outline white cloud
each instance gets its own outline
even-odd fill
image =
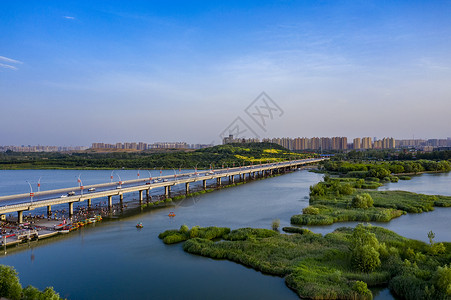
[[[5,63],[0,63],[0,68],[2,68],[14,70],[18,70],[19,69],[15,66],[11,65],[12,64],[22,64],[22,62],[20,61],[9,58],[8,57],[0,56],[0,61],[7,62]]]
[[[15,67],[10,65],[0,63],[0,67],[3,68],[15,70],[17,70],[19,69]]]
[[[75,20],[75,17],[69,16],[63,16],[63,18],[71,20]]]
[[[2,56],[0,56],[0,61],[8,62],[9,63],[13,63],[22,64],[22,62],[20,61],[9,58]]]

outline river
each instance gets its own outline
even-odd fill
[[[299,171],[290,174],[249,183],[184,200],[175,207],[143,212],[139,214],[109,222],[100,223],[64,236],[42,241],[15,249],[8,249],[8,255],[0,257],[0,264],[15,266],[23,286],[30,284],[42,289],[48,286],[54,286],[61,296],[73,299],[193,299],[205,298],[226,299],[236,298],[259,299],[298,299],[297,295],[286,287],[283,278],[266,275],[232,262],[212,259],[191,255],[184,252],[181,245],[166,245],[157,237],[160,232],[186,224],[190,226],[225,226],[233,228],[248,227],[270,228],[273,219],[280,219],[281,227],[289,225],[290,217],[308,205],[309,186],[321,180],[322,175],[305,171]],[[76,177],[81,173],[85,185],[108,181],[111,171],[55,171],[24,170],[20,171],[0,171],[0,195],[27,191],[25,180],[42,177],[40,186],[44,189],[44,183],[52,184],[52,188],[71,185],[76,187]],[[446,229],[451,227],[445,217],[451,213],[451,209],[437,209],[433,212],[404,216],[383,225],[405,236],[425,240],[427,231],[433,230],[438,240],[451,241]],[[419,185],[426,184],[425,193],[449,195],[451,177],[447,174],[426,174],[407,181],[386,185],[384,189],[401,189],[414,191]],[[312,227],[313,231],[325,233],[346,224],[341,223],[323,227]],[[378,291],[375,299],[393,299],[386,288]],[[136,171],[121,171],[122,180],[136,178]],[[142,222],[145,227],[140,230],[135,228],[136,222]],[[171,209],[176,213],[175,219],[167,216]]]

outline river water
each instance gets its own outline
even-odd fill
[[[51,285],[64,297],[71,299],[189,299],[209,298],[222,299],[240,298],[255,299],[297,299],[297,295],[286,287],[283,278],[266,275],[232,262],[212,259],[191,255],[184,252],[181,245],[165,245],[157,237],[160,232],[186,224],[190,226],[225,226],[233,228],[248,227],[270,228],[272,220],[280,218],[281,226],[289,226],[290,217],[308,205],[309,186],[321,180],[322,175],[300,170],[290,174],[258,181],[183,200],[174,207],[147,211],[115,221],[99,223],[68,235],[32,243],[15,249],[8,249],[8,256],[0,256],[0,264],[15,266],[23,286],[30,284],[42,289]],[[28,185],[25,181],[42,176],[41,187],[46,183],[52,188],[76,186],[76,178],[81,172],[84,185],[108,181],[111,171],[56,171],[24,170],[20,171],[0,171],[0,195],[27,192]],[[448,217],[451,210],[445,208],[422,214],[404,216],[382,225],[405,236],[425,240],[428,231],[433,230],[438,240],[451,241]],[[385,189],[401,189],[414,191],[422,185],[428,185],[420,192],[449,195],[451,177],[447,174],[417,176],[411,180],[387,185]],[[313,231],[325,233],[346,224],[341,223],[323,227],[311,227]],[[386,288],[378,291],[375,299],[393,299]],[[136,171],[121,171],[122,180],[136,178]],[[145,227],[140,230],[135,228],[136,222],[142,222]],[[175,218],[167,217],[169,210],[177,213]],[[146,176],[141,170],[141,176]],[[171,174],[168,170],[163,173]]]

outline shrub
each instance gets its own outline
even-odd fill
[[[411,177],[407,176],[399,176],[398,178],[401,180],[411,180]]]
[[[280,223],[280,219],[276,219],[272,221],[272,228],[274,231],[278,231],[279,229]]]
[[[305,207],[302,212],[304,213],[302,214],[313,215],[317,215],[321,212],[320,211],[318,208],[311,206],[307,206],[309,207]]]
[[[451,296],[451,268],[446,265],[443,267],[438,267],[436,273],[435,271],[434,280],[439,290],[449,296]]]
[[[179,233],[176,233],[165,237],[163,240],[164,243],[166,244],[170,244],[179,243],[179,242],[187,240],[189,238],[185,235],[183,235]]]
[[[0,296],[9,299],[13,300],[20,299],[22,290],[17,273],[13,267],[8,266],[0,265]]]
[[[366,283],[362,281],[355,281],[352,287],[352,290],[356,292],[358,294],[365,297],[365,298],[372,299],[372,294],[370,290],[368,288]]]
[[[289,233],[305,234],[309,234],[314,233],[308,229],[304,228],[294,227],[283,227],[282,230]]]
[[[380,246],[375,234],[370,232],[368,229],[372,227],[366,227],[360,224],[354,228],[351,239],[351,260],[352,264],[357,270],[368,273],[374,271],[381,263],[378,250]]]
[[[352,206],[356,208],[363,208],[365,209],[373,206],[374,202],[371,196],[367,193],[362,193],[364,194],[357,195],[353,197],[352,202]]]
[[[189,227],[188,226],[184,224],[184,225],[181,226],[179,230],[179,232],[183,234],[188,232],[189,231]]]
[[[391,182],[395,183],[399,181],[399,178],[395,176],[391,176],[390,179]]]

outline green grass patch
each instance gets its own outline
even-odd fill
[[[391,231],[380,227],[362,226],[363,233],[368,236],[372,236],[377,245],[376,252],[380,262],[374,270],[366,272],[359,271],[352,263],[353,241],[366,242],[351,228],[340,228],[327,235],[316,234],[301,228],[287,227],[283,230],[294,234],[288,235],[265,229],[242,228],[225,233],[224,229],[201,228],[167,231],[159,235],[164,241],[174,235],[173,241],[187,238],[182,248],[187,252],[216,259],[226,259],[252,268],[265,273],[284,277],[288,286],[297,292],[299,296],[312,299],[373,299],[368,286],[389,285],[393,292],[407,299],[416,299],[414,293],[406,293],[408,287],[416,291],[422,289],[423,292],[416,295],[425,295],[424,289],[434,299],[446,299],[448,279],[448,264],[451,257],[451,243],[445,243],[440,253],[432,254],[430,244],[404,238]],[[195,229],[199,232],[216,232],[204,238],[200,234],[189,235]],[[214,241],[214,237],[222,239]]]

